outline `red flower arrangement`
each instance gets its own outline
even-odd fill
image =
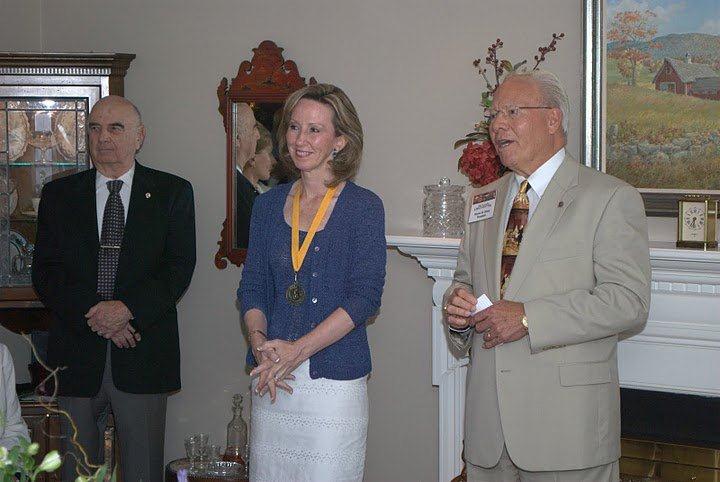
[[[507,169],[501,163],[489,135],[489,124],[488,120],[483,120],[475,125],[475,130],[454,143],[454,149],[466,145],[458,163],[458,170],[469,178],[470,182],[475,186],[483,186],[494,181],[503,175]],[[484,63],[493,67],[495,81],[493,85],[487,75],[487,68],[478,66],[482,63],[480,59],[476,59],[473,64],[484,79],[486,83],[487,90],[482,93],[482,105],[483,109],[492,107],[492,96],[502,81],[503,75],[517,70],[527,63],[527,59],[515,64],[505,59],[498,59],[498,49],[502,48],[503,42],[499,38],[487,50],[488,54]],[[551,42],[546,46],[537,47],[539,54],[534,56],[535,64],[532,70],[537,70],[540,64],[545,60],[546,54],[556,51],[556,43],[564,37],[564,33],[557,34],[553,33]]]
[[[486,140],[479,143],[469,142],[464,149],[459,161],[458,168],[460,172],[467,176],[472,184],[478,186],[483,186],[497,180],[501,175],[505,168],[500,162],[496,151],[491,141]]]

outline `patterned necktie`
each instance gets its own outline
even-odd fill
[[[124,229],[124,207],[119,193],[123,184],[123,180],[113,180],[106,183],[110,193],[104,208],[98,265],[98,271],[97,292],[104,301],[113,299],[116,275]]]
[[[530,184],[526,180],[521,183],[518,194],[514,198],[513,203],[505,232],[501,262],[500,297],[503,298],[506,290],[515,261],[519,251],[524,229],[528,221],[529,209],[529,199],[527,193]]]

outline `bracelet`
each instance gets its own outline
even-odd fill
[[[256,333],[260,333],[262,335],[267,339],[267,334],[263,331],[259,329],[254,329],[256,330],[251,330],[248,335],[248,337],[250,337],[254,334]]]
[[[465,334],[467,333],[475,327],[471,325],[463,329],[457,329],[449,325],[447,325],[449,331],[459,334]]]

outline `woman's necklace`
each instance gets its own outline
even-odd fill
[[[287,289],[285,295],[288,302],[293,306],[299,306],[304,302],[306,295],[304,289],[298,280],[298,274],[317,230],[323,219],[333,197],[336,187],[329,188],[325,194],[315,215],[301,247],[299,241],[300,207],[300,199],[302,190],[299,186],[293,199],[292,212],[291,254],[294,272],[294,280]]]

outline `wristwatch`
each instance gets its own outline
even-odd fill
[[[528,324],[528,320],[526,315],[523,315],[521,321],[522,325],[526,328],[525,329],[529,331]]]

